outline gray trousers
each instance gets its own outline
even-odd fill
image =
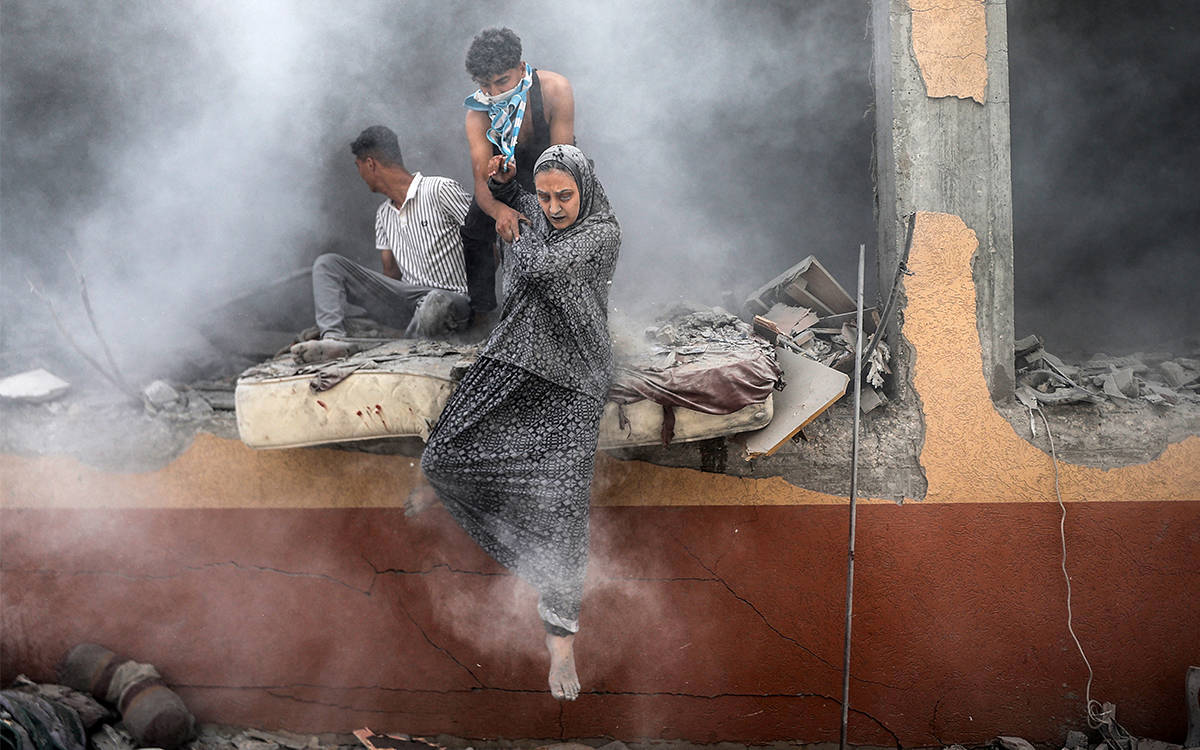
[[[313,265],[312,276],[317,325],[323,337],[341,338],[345,336],[345,320],[347,316],[367,317],[389,327],[403,329],[406,338],[434,338],[465,329],[470,321],[470,304],[467,295],[446,290],[396,280],[358,264],[338,254],[328,253],[318,257]]]

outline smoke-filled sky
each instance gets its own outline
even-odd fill
[[[369,193],[354,171],[347,143],[366,126],[383,122],[399,132],[409,167],[470,182],[461,101],[473,88],[462,62],[472,36],[487,25],[509,25],[523,37],[526,60],[568,76],[576,90],[578,143],[596,162],[626,233],[612,300],[623,309],[679,296],[719,305],[724,289],[742,294],[808,254],[815,254],[851,290],[858,243],[874,244],[870,164],[872,123],[867,0],[760,1],[684,0],[585,2],[428,0],[122,0],[5,0],[0,7],[0,351],[6,371],[19,369],[25,353],[62,344],[41,303],[27,291],[26,276],[45,287],[86,342],[68,251],[85,271],[101,323],[124,361],[200,344],[198,313],[309,265],[316,255],[332,249],[374,266],[372,215],[380,198]],[[1060,353],[1185,347],[1199,327],[1192,288],[1200,268],[1200,210],[1195,197],[1200,164],[1200,3],[1074,3],[1061,0],[1009,0],[1017,335],[1038,331]],[[263,328],[303,328],[306,312],[282,308]],[[868,269],[868,301],[874,299],[874,267]]]
[[[347,145],[364,127],[381,122],[398,131],[408,167],[470,183],[461,101],[474,88],[462,64],[469,41],[483,27],[507,24],[521,36],[528,62],[567,75],[576,90],[578,144],[596,160],[626,236],[612,297],[622,307],[680,295],[716,305],[727,288],[743,294],[808,254],[815,254],[852,290],[858,243],[872,244],[870,47],[866,3],[840,1],[731,3],[714,0],[603,3],[427,0],[70,1],[4,0],[0,22],[3,130],[0,148],[4,304],[0,349],[24,349],[32,338],[57,337],[40,302],[27,292],[26,275],[50,289],[66,316],[79,314],[68,251],[83,268],[102,324],[124,357],[183,339],[199,311],[308,265],[321,251],[336,250],[374,267],[373,213],[381,197],[370,194],[355,172]]]
[[[1008,0],[1017,336],[1039,332],[1050,350],[1066,354],[1173,350],[1179,354],[1200,351],[1200,308],[1195,301],[1200,268],[1200,3],[1169,0],[1075,2],[1071,0]]]

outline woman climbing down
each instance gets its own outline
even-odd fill
[[[573,701],[580,691],[573,652],[588,552],[590,487],[600,419],[611,376],[611,351],[607,323],[608,292],[620,246],[620,228],[588,158],[574,145],[553,145],[542,154],[534,167],[535,197],[512,180],[516,170],[501,171],[504,157],[496,156],[489,165],[492,195],[523,214],[525,225],[504,258],[506,295],[499,324],[449,400],[429,438],[420,465],[447,510],[490,556],[532,584],[539,592],[538,611],[544,623],[551,663],[548,683],[555,698]]]

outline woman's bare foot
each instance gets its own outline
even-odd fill
[[[412,489],[405,501],[404,510],[406,517],[413,517],[427,509],[438,505],[440,501],[433,487],[422,478],[417,486]]]
[[[575,666],[573,650],[574,635],[566,636],[546,635],[546,643],[550,656],[549,684],[551,693],[555,699],[572,701],[576,699],[580,692],[580,683]]]

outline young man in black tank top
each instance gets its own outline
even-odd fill
[[[492,99],[499,100],[519,89],[527,72],[519,37],[508,28],[482,30],[474,39],[466,55],[466,69],[480,89],[468,100],[465,126],[472,164],[475,196],[462,229],[462,234],[471,307],[476,319],[496,307],[495,290],[496,257],[493,248],[496,235],[510,242],[520,236],[519,213],[493,198],[487,186],[489,160],[502,151],[487,137],[493,123],[486,102]],[[517,170],[517,179],[532,192],[532,169],[537,157],[552,144],[574,144],[574,101],[570,83],[564,76],[544,69],[532,71],[532,83],[523,90],[524,108],[517,133],[515,153],[507,168]]]

